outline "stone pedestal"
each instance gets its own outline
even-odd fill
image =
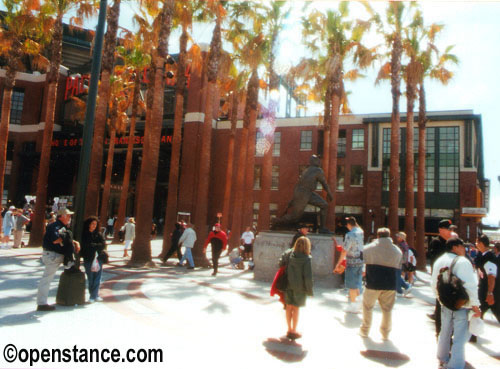
[[[272,282],[274,276],[278,269],[279,260],[282,253],[288,249],[295,233],[284,231],[262,231],[257,236],[253,248],[253,255],[255,264],[254,271],[254,278],[258,280]],[[334,265],[335,250],[333,246],[332,235],[316,234],[309,234],[308,237],[311,241],[312,247],[312,264],[314,284],[324,287],[338,288],[341,284],[341,277],[332,273]]]

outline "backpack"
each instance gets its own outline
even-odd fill
[[[437,286],[438,298],[442,305],[453,311],[457,311],[458,310],[469,301],[469,297],[463,285],[463,281],[453,274],[453,268],[458,260],[459,256],[456,256],[449,267],[444,267],[440,269],[437,281]]]

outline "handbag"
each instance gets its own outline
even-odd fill
[[[101,268],[98,261],[98,257],[97,252],[96,252],[95,256],[91,265],[91,272],[98,272]]]

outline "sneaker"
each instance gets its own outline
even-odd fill
[[[195,267],[193,266],[188,266],[187,269],[195,269]]]
[[[412,289],[412,285],[409,285],[408,288],[405,289],[403,293],[403,296],[406,297],[407,297],[409,293],[410,293]]]
[[[103,300],[103,298],[98,296],[95,300],[97,302],[102,302]]]
[[[90,298],[89,301],[90,304],[94,303],[96,300],[92,298]]]
[[[46,305],[38,305],[37,307],[37,311],[54,311],[55,309],[55,307],[50,305],[44,304]]]
[[[72,261],[69,261],[68,263],[64,265],[64,269],[69,269],[75,265],[76,264]]]
[[[176,266],[180,267],[183,266],[181,263],[177,263]]]

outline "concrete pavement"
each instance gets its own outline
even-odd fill
[[[299,331],[303,333],[303,339],[291,342],[283,338],[286,331],[284,311],[277,298],[269,296],[269,283],[254,281],[252,272],[232,269],[224,257],[217,277],[212,277],[209,269],[188,270],[174,265],[178,259],[171,259],[168,266],[158,266],[154,268],[132,269],[126,267],[121,245],[109,245],[110,263],[105,266],[101,291],[103,302],[74,307],[57,307],[56,312],[35,312],[37,284],[44,268],[39,260],[41,249],[31,248],[0,250],[0,348],[4,354],[9,343],[14,345],[20,358],[31,349],[55,348],[119,349],[122,355],[128,350],[162,349],[162,362],[151,363],[126,362],[89,364],[100,367],[240,368],[276,368],[289,367],[322,368],[377,368],[390,367],[413,368],[437,368],[436,351],[433,322],[425,315],[433,310],[434,299],[428,286],[429,274],[418,272],[419,280],[408,298],[398,297],[393,313],[393,330],[389,341],[382,341],[378,328],[381,317],[379,308],[375,308],[373,325],[369,338],[364,339],[357,335],[362,315],[343,313],[348,297],[343,289],[314,288],[315,297],[308,299],[306,307],[300,310]],[[486,316],[486,331],[476,344],[466,344],[467,368],[487,369],[500,367],[500,346],[496,337],[500,326],[489,312]],[[33,368],[68,368],[89,366],[72,360],[66,363],[37,361]],[[30,364],[17,360],[9,364],[1,354],[0,368],[28,368]],[[54,303],[61,267],[52,286],[48,303]],[[158,255],[161,249],[161,240],[155,240],[152,255]]]

